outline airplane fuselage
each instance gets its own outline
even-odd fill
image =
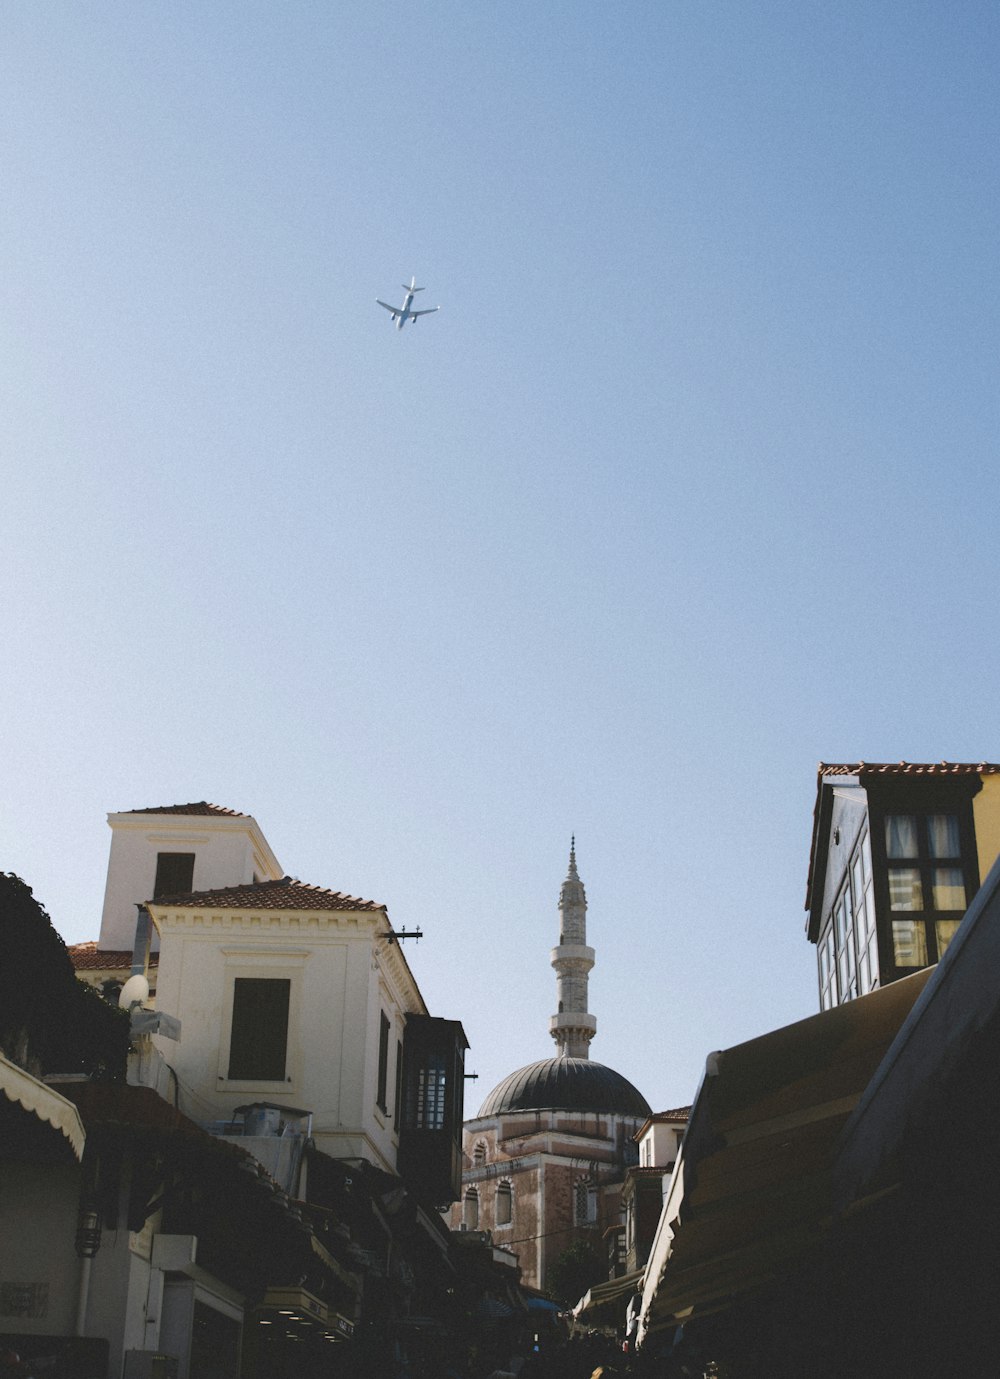
[[[408,292],[396,318],[395,316],[397,330],[401,330],[410,317],[410,310],[415,296],[412,292]]]

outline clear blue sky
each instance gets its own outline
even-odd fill
[[[0,865],[26,877],[69,942],[97,936],[112,810],[206,798],[255,815],[290,874],[387,903],[393,921],[428,935],[407,952],[433,1013],[462,1019],[471,1041],[471,1108],[510,1069],[549,1054],[557,896],[574,830],[599,962],[591,980],[595,1057],[627,1074],[657,1107],[691,1100],[707,1053],[814,1011],[818,999],[802,907],[818,760],[998,759],[997,474],[998,15],[994,4],[711,0],[707,3],[376,3],[11,2],[0,15],[0,576],[3,659]],[[398,335],[374,297],[395,298],[413,273],[442,313]]]

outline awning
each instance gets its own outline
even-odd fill
[[[17,1104],[41,1121],[47,1123],[66,1138],[78,1160],[82,1158],[86,1135],[78,1110],[71,1102],[0,1054],[0,1091],[8,1100]]]
[[[932,1120],[944,1098],[944,1092],[1000,1010],[997,974],[1000,969],[1000,861],[996,862],[977,893],[940,963],[931,972],[929,981],[871,1081],[841,1137],[834,1181],[836,1205],[843,1211],[880,1185],[880,1178],[916,1125]]]
[[[492,1296],[486,1295],[480,1299],[476,1309],[476,1316],[493,1320],[506,1319],[514,1314],[514,1309],[508,1304]]]
[[[360,1282],[357,1276],[349,1271],[334,1258],[314,1233],[310,1232],[309,1238],[312,1249],[328,1270],[333,1274],[356,1296],[360,1290]]]
[[[642,1289],[645,1268],[636,1270],[604,1283],[594,1285],[573,1309],[573,1316],[579,1321],[594,1324],[611,1324],[624,1318],[629,1298]]]
[[[734,1299],[779,1277],[805,1248],[823,1239],[833,1220],[832,1167],[836,1139],[931,974],[926,970],[871,994],[710,1057],[647,1265],[641,1324],[641,1335],[729,1305]]]

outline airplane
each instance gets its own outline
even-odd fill
[[[394,307],[380,299],[376,299],[377,303],[391,313],[392,320],[397,323],[397,330],[401,330],[408,320],[414,323],[419,316],[430,314],[440,310],[440,306],[433,308],[417,311],[411,310],[411,306],[415,293],[425,289],[416,286],[414,277],[409,285],[404,284],[403,288],[406,294],[402,307]]]

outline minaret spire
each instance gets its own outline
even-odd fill
[[[558,1047],[558,1057],[589,1058],[589,1044],[596,1031],[596,1018],[588,1012],[588,975],[595,962],[594,950],[586,945],[586,916],[587,904],[584,886],[578,875],[573,834],[571,842],[568,873],[562,885],[559,902],[560,920],[559,945],[551,950],[551,963],[557,974],[558,1012],[550,1018],[550,1032]]]

